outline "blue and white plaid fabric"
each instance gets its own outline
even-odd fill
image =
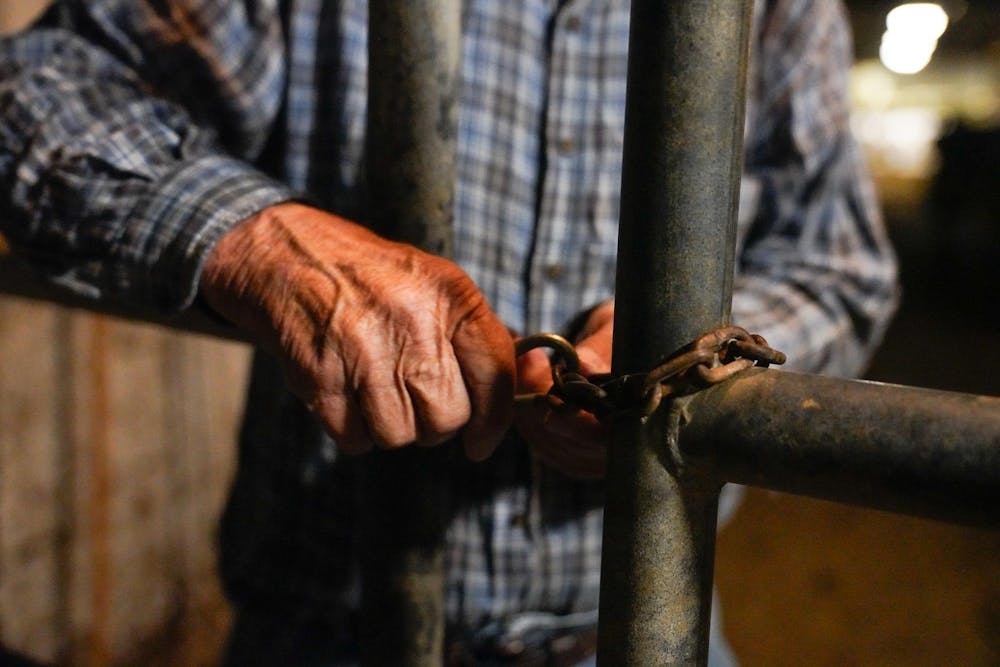
[[[0,44],[0,226],[14,248],[50,278],[89,296],[178,311],[193,304],[200,266],[216,239],[235,223],[269,204],[301,195],[347,217],[362,218],[367,5],[360,0],[177,0],[167,3],[83,0],[58,3],[37,28]],[[477,282],[500,317],[515,331],[563,330],[576,314],[613,295],[623,127],[629,2],[623,0],[465,0],[462,93],[459,123],[456,259]],[[849,135],[846,82],[851,50],[841,5],[831,0],[758,2],[733,321],[761,334],[790,357],[790,369],[850,374],[856,372],[879,340],[895,300],[894,265],[857,146]],[[274,363],[259,356],[254,367],[237,481],[222,529],[222,566],[228,589],[237,600],[281,600],[325,614],[352,603],[355,594],[353,526],[357,480],[352,467],[296,400],[284,391]],[[523,611],[582,612],[596,608],[603,504],[600,483],[575,483],[553,471],[532,466],[524,446],[511,437],[487,464],[471,464],[456,456],[453,519],[449,533],[448,613],[453,623],[472,630]]]

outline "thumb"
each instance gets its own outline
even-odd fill
[[[537,392],[542,393],[547,392],[553,383],[552,378],[550,360],[542,349],[536,348],[518,357],[517,362],[518,392],[532,393]]]
[[[609,324],[598,330],[593,334],[577,343],[576,348],[580,363],[580,371],[582,375],[587,376],[611,372],[612,340],[613,327]]]
[[[499,444],[513,416],[513,398],[515,379],[515,363],[510,335],[493,314],[484,307],[479,317],[469,318],[458,328],[452,338],[452,344],[469,393],[471,408],[471,417],[463,432],[463,444],[468,458],[478,461],[487,458]]]

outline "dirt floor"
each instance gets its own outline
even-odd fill
[[[750,492],[734,521],[719,539],[716,575],[724,614],[724,629],[744,666],[759,665],[913,665],[999,665],[1000,653],[1000,532],[969,529],[755,490]]]

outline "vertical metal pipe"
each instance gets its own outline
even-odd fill
[[[747,63],[752,3],[748,0],[692,0],[685,2],[634,0],[632,4],[613,369],[614,374],[645,372],[673,350],[727,321],[730,313]],[[646,424],[634,421],[616,424],[609,464],[605,519],[598,659],[600,665],[706,664],[718,491],[720,483],[714,473],[681,458],[676,447],[678,410],[661,408]]]
[[[368,127],[366,151],[370,225],[382,234],[439,255],[449,256],[451,251],[454,192],[461,7],[461,0],[369,0],[369,60]]]
[[[386,236],[415,245],[431,253],[448,256],[451,247],[460,28],[460,0],[369,0],[369,77],[367,163],[371,227]],[[427,450],[411,448],[390,452],[374,452],[366,461],[362,505],[362,569],[363,589],[361,647],[364,664],[438,667],[443,662],[444,620],[443,595],[443,548],[448,496],[448,447]]]

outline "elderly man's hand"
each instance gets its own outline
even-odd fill
[[[374,446],[398,447],[411,443],[434,446],[462,431],[467,456],[478,460],[487,457],[497,445],[511,418],[514,370],[512,340],[469,277],[453,263],[404,244],[390,242],[349,221],[303,205],[289,203],[273,206],[241,223],[223,237],[206,264],[201,281],[202,295],[210,307],[246,330],[281,361],[289,387],[308,404],[346,453],[360,453]]]
[[[543,463],[577,479],[599,479],[605,476],[607,451],[610,438],[609,429],[590,414],[582,411],[553,409],[541,403],[520,404],[516,409],[515,426]],[[580,360],[580,372],[586,376],[610,372],[614,310],[614,302],[610,301],[594,308],[576,340],[575,347]],[[548,357],[542,349],[535,349],[518,358],[518,393],[545,393],[552,387],[551,371]]]

